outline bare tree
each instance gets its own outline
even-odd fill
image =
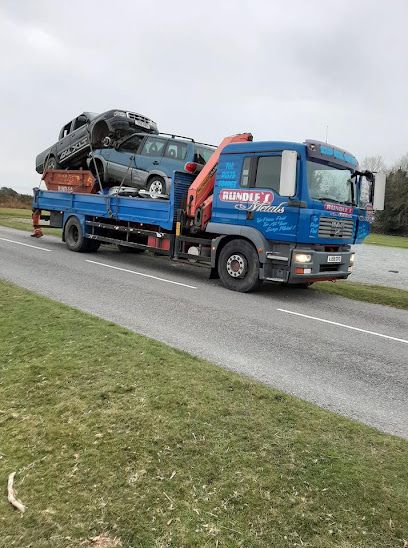
[[[361,164],[361,168],[372,172],[376,172],[385,171],[386,167],[382,156],[380,155],[375,155],[373,156],[365,157],[362,162]]]

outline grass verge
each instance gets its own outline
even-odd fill
[[[396,247],[408,249],[408,236],[395,236],[373,233],[365,239],[364,243],[392,247]]]
[[[312,286],[313,290],[334,294],[344,297],[365,302],[390,306],[402,309],[408,309],[408,291],[390,287],[346,281],[336,281],[335,283],[323,282],[317,283]]]
[[[15,485],[18,497],[28,506],[23,517],[8,504],[4,491],[0,501],[0,546],[70,547],[85,546],[257,546],[339,548],[402,546],[408,535],[408,443],[341,417],[114,325],[0,281],[0,481],[5,486],[9,472],[16,471]],[[91,544],[90,537],[111,538],[111,543]]]
[[[31,232],[32,230],[31,210],[27,209],[5,208],[0,208],[0,225],[6,227],[18,229]],[[46,228],[43,230],[45,235],[49,234],[52,235],[61,236],[61,229],[51,228]]]

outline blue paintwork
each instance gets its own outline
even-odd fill
[[[310,198],[307,181],[307,169],[308,145],[299,143],[283,142],[249,142],[227,145],[220,156],[214,191],[211,222],[216,223],[251,227],[256,229],[268,240],[279,242],[307,244],[312,246],[317,244],[338,245],[361,243],[370,231],[370,213],[356,207],[351,207],[349,211],[335,211],[327,209],[336,205]],[[40,191],[34,196],[33,207],[51,211],[65,211],[65,218],[71,214],[115,219],[156,226],[169,231],[174,229],[176,212],[182,205],[188,188],[194,177],[184,172],[174,172],[170,200],[161,200],[93,195]],[[267,211],[261,209],[253,212],[252,218],[248,218],[248,209],[253,201],[242,194],[244,192],[265,192],[270,197],[270,189],[240,188],[240,182],[244,158],[250,156],[276,155],[283,150],[292,150],[297,152],[297,186],[296,195],[291,199],[273,192],[273,200],[269,203]],[[336,220],[352,219],[354,227],[352,238],[318,238],[319,217],[326,217]],[[355,164],[354,156],[328,145],[317,151],[322,155],[329,154],[331,164],[335,163],[335,158],[341,155],[342,164]],[[221,191],[240,193],[240,200],[231,199]],[[299,203],[303,203],[306,207],[299,207]]]
[[[113,196],[109,197],[99,194],[84,194],[36,190],[33,199],[33,208],[49,211],[59,211],[64,213],[64,224],[70,215],[76,215],[84,224],[86,216],[120,220],[157,226],[166,230],[173,230],[177,211],[181,206],[181,202],[194,177],[186,173],[175,172],[169,200],[164,200],[145,198],[133,198]],[[86,228],[83,223],[84,233]]]
[[[315,200],[310,198],[308,189],[306,161],[308,157],[306,145],[293,142],[285,142],[247,142],[227,145],[221,154],[217,173],[211,221],[215,223],[228,223],[243,226],[252,226],[259,230],[266,239],[281,242],[292,242],[306,244],[329,244],[336,245],[361,243],[370,231],[369,213],[356,207],[349,208],[351,213],[326,210],[324,201]],[[283,150],[295,150],[298,156],[297,171],[297,188],[296,195],[290,200],[274,191],[274,197],[272,205],[278,208],[278,212],[254,212],[252,221],[247,219],[247,211],[236,209],[237,202],[231,202],[223,201],[220,197],[223,189],[248,190],[240,187],[240,181],[244,158],[250,156],[263,156],[272,154]],[[352,238],[318,238],[319,217],[326,217],[336,220],[352,219],[354,227]],[[334,164],[337,157],[344,167],[348,165],[351,169],[357,165],[357,161],[351,154],[328,145],[318,150],[322,160],[327,155],[327,161]],[[303,202],[307,208],[291,207],[290,201]],[[267,191],[271,189],[252,188],[253,191]]]

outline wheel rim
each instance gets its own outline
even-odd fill
[[[163,193],[163,183],[159,180],[155,180],[150,184],[149,189],[150,195],[154,198]]]
[[[247,263],[246,258],[239,254],[232,254],[228,259],[226,265],[226,269],[229,275],[233,278],[241,278],[245,277],[247,269]]]
[[[74,225],[71,229],[70,233],[72,242],[75,244],[78,243],[79,237],[79,232],[77,227],[75,226]]]
[[[48,160],[46,167],[46,169],[55,169],[56,165],[55,159],[53,158],[52,158]]]

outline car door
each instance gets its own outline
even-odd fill
[[[167,140],[163,138],[152,136],[148,136],[142,144],[140,151],[135,158],[136,169],[142,184],[145,184],[151,172],[161,172],[161,164]]]
[[[104,157],[107,158],[107,171],[106,175],[111,179],[119,183],[123,183],[130,186],[142,186],[142,178],[136,167],[136,155],[144,139],[144,135],[132,135],[132,136],[121,142],[118,147],[110,149],[109,151],[104,152]]]
[[[160,170],[164,173],[170,178],[172,177],[175,170],[183,170],[186,162],[188,148],[192,149],[192,144],[188,143],[189,142],[177,141],[172,139],[167,142],[163,157],[160,163]]]
[[[70,137],[70,156],[75,162],[77,158],[85,157],[89,148],[89,138],[87,128],[88,128],[89,120],[85,114],[82,114],[76,118],[72,122]]]
[[[59,164],[65,164],[69,158],[70,154],[71,132],[72,121],[68,122],[61,130],[59,135],[59,139],[56,145],[57,160]]]
[[[246,188],[245,201],[241,206],[242,210],[246,212],[246,225],[256,228],[269,240],[279,240],[292,241],[296,236],[299,208],[289,207],[288,198],[279,194],[282,153],[278,152],[256,154],[248,163],[249,170],[247,177],[241,179],[241,187]]]

